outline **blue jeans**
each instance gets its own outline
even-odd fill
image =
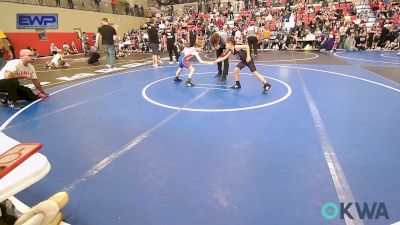
[[[104,44],[103,46],[105,50],[106,56],[106,60],[107,64],[111,66],[111,67],[115,67],[115,49],[114,45],[108,45]]]

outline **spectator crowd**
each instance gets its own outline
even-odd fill
[[[258,48],[262,51],[268,49],[280,50],[311,49],[327,52],[342,49],[349,51],[354,51],[370,49],[383,50],[399,50],[400,6],[391,2],[376,1],[358,8],[352,2],[342,2],[332,3],[322,2],[321,4],[289,3],[281,7],[274,7],[275,3],[266,1],[262,2],[253,1],[246,4],[243,10],[239,11],[229,3],[224,6],[220,4],[207,5],[206,12],[202,11],[202,7],[187,9],[183,15],[161,16],[154,16],[158,21],[158,28],[161,50],[166,49],[166,41],[163,34],[169,27],[178,35],[177,48],[184,42],[194,43],[198,40],[204,41],[204,50],[211,50],[208,39],[212,33],[219,31],[226,32],[228,36],[234,37],[237,43],[250,44],[256,55]],[[133,52],[144,52],[149,51],[148,37],[147,32],[148,24],[143,24],[140,29],[133,30],[123,35],[118,45],[120,51]]]

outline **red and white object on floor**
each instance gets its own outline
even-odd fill
[[[45,156],[37,152],[42,145],[39,143],[33,143],[21,144],[17,141],[5,135],[4,133],[0,132],[0,166],[2,166],[0,173],[0,202],[4,201],[4,200],[25,189],[43,178],[49,172],[51,167],[50,164]]]

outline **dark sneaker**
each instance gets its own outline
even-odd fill
[[[225,83],[226,81],[226,76],[221,76],[221,79],[218,81],[221,83]]]
[[[269,89],[273,86],[271,84],[267,83],[265,85],[264,83],[263,93],[265,93],[269,91]]]
[[[16,101],[11,102],[9,103],[9,107],[16,109],[21,109],[25,106],[21,104]]]
[[[174,82],[181,82],[183,80],[177,77],[174,79]]]
[[[222,75],[221,74],[217,74],[213,77],[217,78],[221,78]]]
[[[236,85],[229,87],[232,89],[240,89],[241,87],[241,85],[239,84],[234,84]]]
[[[187,87],[191,87],[196,86],[194,84],[189,81],[187,81],[186,84]]]
[[[1,93],[0,94],[0,102],[3,104],[8,104],[7,100],[7,96],[9,95]]]

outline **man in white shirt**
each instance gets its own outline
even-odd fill
[[[257,36],[258,32],[258,27],[256,26],[254,21],[250,21],[250,26],[245,30],[248,40],[248,44],[250,48],[250,56],[252,53],[252,48],[254,51],[254,56],[257,56],[258,42]]]
[[[17,100],[26,100],[33,101],[39,98],[44,98],[48,96],[48,95],[44,90],[37,78],[37,76],[34,67],[29,63],[33,61],[34,56],[33,52],[27,49],[22,49],[20,52],[20,59],[15,59],[10,61],[1,69],[0,74],[0,92],[4,92],[8,94],[7,96],[3,96],[1,100],[2,104],[7,104],[11,107],[17,109],[23,108],[23,105],[17,102]],[[32,80],[32,82],[36,88],[36,89],[40,91],[40,94],[36,95],[32,90],[26,87],[21,84],[21,80],[26,79]]]

